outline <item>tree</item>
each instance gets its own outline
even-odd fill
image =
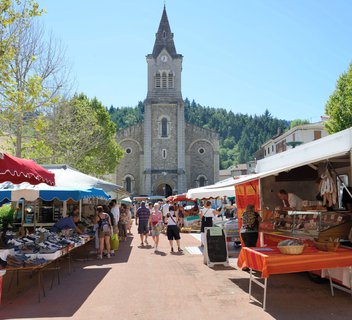
[[[327,102],[325,107],[325,111],[329,118],[325,125],[325,126],[329,133],[334,133],[348,128],[352,126],[352,63],[351,63],[347,72],[342,73],[337,82],[335,90],[329,98]]]
[[[10,31],[10,27],[18,21],[41,15],[43,11],[39,9],[39,5],[34,1],[30,1],[24,0],[24,3],[20,0],[0,0],[0,83],[4,83],[9,81],[10,79],[9,75],[10,71],[10,63],[15,53],[13,46],[13,44],[16,40],[16,33]],[[21,3],[23,6],[21,11],[16,10],[16,5],[21,7]]]
[[[101,175],[113,173],[119,161],[123,154],[116,141],[116,126],[110,119],[109,113],[103,105],[95,98],[91,100],[87,98],[84,94],[74,96],[70,101],[61,100],[49,116],[49,125],[44,129],[43,133],[36,138],[35,144],[31,145],[34,154],[40,157],[41,162],[52,163],[65,163],[72,166],[81,171],[90,174]],[[41,150],[43,154],[37,154]]]
[[[33,2],[28,0],[24,0],[17,8],[22,16],[9,26],[6,34],[11,41],[12,54],[9,63],[7,78],[0,86],[0,93],[3,99],[3,103],[0,107],[0,120],[2,129],[10,139],[12,143],[12,147],[15,151],[16,156],[21,157],[25,145],[35,135],[35,131],[43,129],[43,116],[58,98],[60,93],[68,82],[67,79],[66,65],[64,57],[64,51],[60,43],[55,40],[52,35],[46,36],[41,26],[34,20],[34,16],[26,13]]]
[[[294,119],[296,120],[292,120],[290,124],[290,129],[294,128],[294,127],[306,124],[309,124],[310,122],[309,120],[305,119]]]

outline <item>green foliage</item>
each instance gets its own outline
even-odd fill
[[[298,126],[306,124],[309,124],[310,122],[309,120],[305,119],[294,119],[296,120],[292,120],[290,124],[290,129],[291,129]]]
[[[341,75],[337,81],[336,88],[328,100],[325,107],[325,111],[329,118],[325,125],[329,133],[335,133],[348,128],[352,126],[352,63],[351,63],[347,72],[345,72]]]
[[[116,126],[111,120],[108,112],[101,102],[95,98],[91,100],[83,94],[80,94],[67,101],[61,101],[47,119],[48,123],[43,132],[31,140],[31,153],[27,156],[38,159],[41,163],[64,163],[70,165],[79,170],[88,174],[93,174],[98,176],[114,172],[119,160],[123,154],[116,141]]]
[[[14,212],[15,212],[13,208],[12,210],[11,204],[6,204],[0,207],[0,230],[1,230],[4,218],[6,218],[9,223],[11,224],[13,221]]]
[[[219,133],[220,137],[220,168],[225,169],[234,164],[243,163],[253,159],[253,155],[260,147],[265,142],[277,133],[279,128],[282,132],[289,127],[288,121],[276,119],[266,109],[263,115],[250,116],[246,114],[234,113],[225,109],[205,107],[198,104],[193,100],[185,99],[185,117],[187,122],[197,126],[213,130]],[[109,112],[111,118],[117,125],[118,129],[123,129],[129,126],[143,121],[143,105],[140,101],[138,106],[133,108],[118,108],[110,107]]]
[[[15,152],[17,156],[22,156],[23,143],[26,137],[34,134],[34,130],[40,130],[40,128],[32,117],[37,111],[49,107],[56,99],[55,95],[52,93],[53,83],[46,84],[46,78],[50,78],[51,70],[55,69],[51,61],[46,65],[43,72],[39,72],[40,68],[44,66],[44,58],[52,58],[49,52],[46,52],[42,46],[42,39],[39,33],[35,33],[33,27],[35,17],[40,16],[43,12],[39,7],[37,2],[30,0],[0,0],[0,94],[2,101],[0,108],[0,124],[1,130],[0,134],[7,135],[12,144],[8,151]],[[46,68],[49,63],[52,69]]]
[[[116,125],[118,130],[121,129],[134,125],[143,121],[143,119],[144,107],[143,102],[140,101],[137,106],[133,108],[129,107],[114,108],[113,106],[110,107],[108,111],[110,115],[111,119]]]

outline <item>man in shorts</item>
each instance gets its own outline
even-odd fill
[[[150,210],[145,206],[145,202],[143,201],[142,200],[141,204],[136,213],[136,224],[138,227],[138,232],[140,236],[141,241],[141,245],[143,248],[144,244],[148,245],[147,237],[148,237],[149,230],[148,226],[148,222],[150,214]],[[143,243],[143,238],[145,238],[144,242]]]

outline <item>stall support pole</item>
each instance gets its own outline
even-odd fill
[[[349,280],[350,288],[347,288],[341,285],[337,284],[332,281],[331,272],[330,274],[330,269],[327,269],[328,276],[329,278],[331,293],[332,296],[334,296],[334,288],[341,290],[352,295],[352,266],[348,267],[349,273]]]
[[[67,201],[63,201],[63,217],[66,217],[67,215]]]
[[[82,215],[82,198],[79,202],[79,218],[81,221]]]
[[[350,169],[349,182],[350,187],[352,184],[352,148],[350,151]]]
[[[252,295],[252,282],[256,284],[262,288],[264,289],[264,291],[263,302],[262,307],[265,312],[266,308],[266,304],[267,288],[267,279],[269,278],[264,278],[264,283],[261,282],[254,277],[252,273],[253,269],[250,269],[250,274],[249,291],[249,298],[251,301]]]

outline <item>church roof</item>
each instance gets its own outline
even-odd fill
[[[160,53],[163,49],[166,49],[169,54],[173,57],[176,57],[181,56],[177,54],[173,38],[174,35],[171,31],[170,25],[169,23],[165,5],[164,6],[164,7],[162,15],[155,41],[152,56],[156,59]]]

